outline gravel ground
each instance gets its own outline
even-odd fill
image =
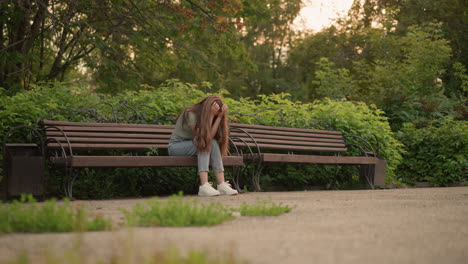
[[[295,207],[290,213],[275,217],[238,217],[223,224],[212,227],[192,227],[176,228],[172,227],[128,228],[105,232],[68,233],[56,234],[9,234],[0,236],[0,263],[15,258],[19,252],[27,251],[38,264],[48,254],[59,255],[74,247],[88,260],[105,259],[117,254],[126,256],[128,260],[121,263],[131,263],[132,258],[141,255],[154,254],[155,250],[165,250],[170,247],[178,248],[182,253],[191,250],[205,250],[214,256],[219,255],[234,254],[237,259],[251,263],[445,263],[468,263],[468,187],[444,188],[338,191],[276,192],[247,193],[233,197],[200,198],[201,202],[218,201],[229,207],[238,207],[242,202],[253,203],[258,199],[270,198],[275,202],[281,202]],[[115,223],[123,222],[123,216],[119,208],[129,209],[146,199],[127,199],[123,200],[83,201],[73,202],[85,204],[94,212],[112,218]],[[73,246],[77,241],[81,241],[81,247]],[[186,196],[186,199],[200,199],[194,196]]]

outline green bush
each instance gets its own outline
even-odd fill
[[[169,123],[185,107],[199,101],[211,93],[209,84],[196,85],[183,83],[174,80],[170,80],[159,87],[144,86],[138,91],[129,91],[116,95],[98,94],[86,87],[68,87],[57,83],[40,86],[9,96],[0,93],[0,138],[12,127],[19,125],[37,126],[37,121],[44,119],[96,122]],[[215,92],[224,97],[230,109],[230,116],[233,122],[254,123],[269,125],[324,129],[328,128],[340,130],[349,135],[354,134],[365,137],[368,133],[375,133],[380,141],[381,156],[388,161],[387,181],[394,181],[394,171],[400,160],[401,145],[395,138],[382,111],[362,103],[326,99],[309,104],[291,101],[288,94],[259,95],[256,99],[246,98],[233,100],[225,90]],[[97,199],[117,197],[167,195],[182,191],[186,193],[196,193],[198,180],[196,170],[192,168],[124,168],[118,169],[84,169],[74,170],[78,176],[74,189],[75,196],[84,199]],[[297,189],[307,185],[319,184],[332,188],[341,188],[344,183],[357,181],[357,168],[347,168],[337,171],[335,166],[279,166],[267,166],[261,180],[263,186],[286,186],[286,189]],[[46,183],[48,195],[58,195],[60,191],[60,176],[63,172],[59,170],[53,170],[51,175],[46,175]],[[10,138],[9,142],[27,142],[31,140],[25,131],[19,131]],[[166,150],[157,150],[153,155],[158,152],[164,156]],[[95,105],[92,111],[85,108]],[[360,154],[355,149],[350,154]],[[78,114],[69,110],[80,110]],[[131,153],[141,155],[148,153]]]
[[[63,204],[57,204],[55,200],[51,200],[45,201],[40,207],[32,197],[23,195],[20,201],[15,200],[10,204],[0,204],[0,233],[21,232],[59,232],[82,231],[107,230],[111,229],[111,221],[99,216],[93,217],[89,217],[86,209],[79,207],[74,209],[68,200]]]
[[[395,171],[401,160],[402,145],[395,137],[383,112],[372,105],[368,106],[364,103],[339,100],[331,100],[327,98],[323,100],[308,104],[304,104],[300,102],[294,102],[288,99],[289,94],[259,95],[259,99],[255,100],[244,98],[237,100],[226,98],[227,104],[230,105],[231,114],[236,122],[252,124],[253,123],[276,126],[285,126],[303,128],[332,129],[341,131],[346,135],[354,135],[367,138],[376,150],[378,145],[374,137],[367,137],[371,133],[375,134],[378,139],[381,157],[387,160],[387,182],[395,182]],[[358,181],[358,166],[342,168],[334,166],[299,165],[269,165],[265,169],[261,179],[262,186],[270,185],[283,187],[288,190],[300,188],[305,185],[318,184],[333,189],[342,187],[345,183]],[[360,155],[360,149],[351,149],[346,155]],[[350,138],[347,143],[361,143]]]
[[[420,181],[427,181],[436,186],[446,186],[451,183],[468,180],[468,123],[465,121],[455,121],[451,119],[445,119],[444,121],[432,123],[424,127],[418,128],[414,123],[406,123],[398,134],[398,138],[406,146],[406,151],[403,156],[402,164],[398,167],[398,175],[404,183],[413,184]]]

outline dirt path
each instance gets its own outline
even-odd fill
[[[147,254],[157,249],[167,248],[169,244],[183,250],[201,249],[211,252],[233,253],[249,263],[435,263],[468,263],[468,187],[451,188],[406,189],[390,190],[328,191],[265,193],[248,193],[233,197],[202,198],[203,202],[218,201],[230,207],[237,207],[243,202],[253,203],[258,199],[270,198],[274,201],[296,206],[290,213],[275,217],[239,217],[224,224],[212,227],[178,228],[136,228],[107,232],[90,232],[82,234],[12,234],[0,236],[0,262],[14,258],[21,250],[25,250],[34,256],[41,256],[45,252],[59,253],[73,247],[74,242],[79,238],[83,241],[80,251],[89,258],[107,258],[117,252],[129,255]],[[93,211],[110,217],[116,222],[122,221],[123,215],[118,208],[129,208],[145,199],[129,199],[129,200],[83,201]]]

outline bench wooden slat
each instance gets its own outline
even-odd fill
[[[256,140],[264,138],[267,139],[277,139],[284,140],[285,138],[290,139],[298,140],[300,141],[321,142],[332,142],[339,143],[344,142],[344,138],[338,139],[317,138],[311,137],[287,137],[278,135],[258,134],[254,134]],[[231,131],[230,136],[245,139],[251,139],[246,134],[237,132],[232,132]]]
[[[272,126],[258,125],[246,124],[232,123],[229,125],[233,128],[252,129],[270,130],[279,131],[277,130],[296,132],[316,133],[323,134],[332,134],[339,135],[343,134],[339,131],[323,130],[317,130],[302,128],[279,127]]]
[[[276,154],[264,153],[260,155],[263,162],[272,162],[279,163],[277,162],[296,163],[324,164],[349,165],[356,165],[377,164],[379,161],[379,159],[375,157],[366,157],[344,156],[328,156],[306,155],[294,155]]]
[[[118,123],[104,123],[82,122],[60,121],[45,120],[41,122],[45,126],[75,126],[80,127],[84,126],[93,127],[120,127],[141,128],[165,128],[174,129],[176,125],[166,125],[144,124],[140,124]]]
[[[197,156],[74,156],[68,160],[71,162],[72,167],[178,167],[197,166]],[[223,158],[223,164],[226,166],[243,166],[243,156],[227,156]],[[57,165],[65,165],[65,158],[55,158],[52,162]]]
[[[294,132],[278,130],[274,131],[275,130],[267,131],[269,130],[249,129],[245,129],[245,131],[252,135],[255,139],[256,135],[258,135],[262,134],[273,135],[288,136],[309,137],[321,138],[338,139],[343,139],[342,135],[338,134],[324,134],[314,133]]]
[[[287,145],[291,145],[292,147],[301,146],[317,146],[338,147],[344,147],[346,146],[344,142],[342,141],[338,143],[324,142],[308,142],[292,140],[287,140],[288,138],[284,140],[277,140],[267,139],[255,138],[255,142],[259,144],[272,144]],[[254,141],[250,138],[245,138],[244,141],[246,142],[253,143]]]
[[[66,133],[67,137],[77,137],[75,136],[82,137],[106,138],[139,138],[156,139],[165,138],[169,139],[171,133],[157,134],[152,134],[130,133],[109,133],[87,132],[71,132],[67,131]],[[49,137],[60,137],[64,134],[58,131],[46,131],[46,135]]]
[[[263,144],[258,144],[258,147],[260,147],[260,149],[281,150],[290,151],[313,151],[334,152],[343,152],[347,151],[347,148],[333,147],[317,147],[295,146],[293,147],[289,145],[285,145]],[[246,145],[254,149],[257,145],[253,143],[234,142],[234,144],[238,147],[246,147]]]
[[[130,138],[100,138],[78,137],[67,137],[70,143],[100,143],[98,142],[105,143],[124,143],[147,144],[168,144],[169,140],[169,137],[168,137],[161,139],[146,139],[136,138],[138,139]],[[55,139],[61,142],[67,142],[65,138],[66,137],[48,137],[54,139]]]
[[[109,150],[116,149],[139,150],[143,150],[152,148],[156,148],[167,149],[168,145],[169,144],[118,144],[112,143],[114,144],[100,144],[78,143],[72,143],[72,149],[75,150],[88,150],[86,149],[93,150],[93,149],[100,150],[105,150],[105,149]],[[60,145],[57,143],[51,143],[46,146],[51,149],[60,149]],[[63,142],[62,146],[66,149],[68,148],[68,144]]]
[[[57,127],[66,132],[71,131],[75,131],[98,132],[122,132],[145,133],[172,133],[173,129],[171,128],[149,128],[141,127],[143,128],[133,127],[116,127],[118,126],[111,127],[77,126],[57,126]],[[54,131],[54,129],[50,127],[49,131]]]

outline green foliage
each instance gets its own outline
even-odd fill
[[[391,17],[398,8],[393,7],[400,4],[381,1],[368,1],[361,7],[357,0],[349,18],[339,21],[338,24],[315,34],[306,35],[303,39],[299,39],[289,53],[288,64],[295,73],[291,77],[291,81],[296,83],[296,88],[290,90],[293,97],[308,101],[324,97],[343,98],[374,104],[385,112],[394,131],[398,131],[403,123],[415,120],[427,121],[438,120],[446,116],[464,120],[467,115],[465,84],[466,80],[465,65],[455,60],[454,55],[461,50],[454,50],[448,39],[446,33],[446,24],[426,19],[413,25],[405,25],[405,30],[401,31],[396,30],[395,20]],[[371,27],[373,23],[388,23],[382,27]]]
[[[40,87],[11,96],[0,97],[4,105],[4,111],[0,111],[0,137],[12,127],[23,124],[34,126],[41,119],[65,120],[89,122],[96,122],[96,116],[107,122],[159,123],[172,124],[171,119],[189,105],[199,101],[207,95],[213,93],[211,86],[207,83],[200,85],[187,84],[176,80],[169,80],[159,87],[145,86],[140,91],[130,91],[114,95],[96,93],[84,87],[66,87],[57,83],[52,86]],[[259,95],[256,99],[244,98],[237,100],[231,99],[226,91],[222,90],[216,92],[224,97],[230,109],[229,115],[233,122],[254,123],[269,125],[325,129],[337,129],[349,135],[365,136],[374,132],[379,138],[381,154],[389,163],[388,170],[388,181],[393,181],[394,170],[400,159],[401,146],[394,138],[383,112],[372,106],[368,106],[362,103],[326,99],[312,103],[304,103],[290,100],[288,94]],[[197,181],[196,171],[192,168],[103,168],[101,169],[77,169],[78,179],[75,183],[74,194],[83,199],[97,199],[117,197],[167,195],[182,191],[186,193],[196,193]],[[343,182],[357,180],[355,169],[346,169],[336,177],[336,167],[312,166],[283,167],[279,166],[268,168],[263,176],[262,183],[286,187],[286,189],[296,189],[309,184],[320,184],[332,189],[339,188]],[[58,195],[60,191],[60,177],[63,171],[55,170],[45,177],[49,195]],[[160,148],[156,151],[128,152],[114,151],[116,155],[167,155],[166,150]],[[18,131],[8,142],[29,142],[27,131]],[[78,110],[95,105],[95,116],[83,111],[79,114],[74,114],[65,109]],[[113,106],[106,104],[96,105],[99,102],[110,102]],[[351,154],[361,154],[356,151]]]
[[[316,98],[320,98],[329,97],[335,99],[339,99],[352,97],[357,91],[357,88],[354,80],[351,78],[349,70],[344,68],[336,69],[335,64],[331,62],[326,58],[320,58],[319,62],[317,62],[317,69],[315,73],[315,80],[311,82],[316,86],[315,94],[316,92]]]
[[[10,204],[0,204],[0,233],[21,232],[60,232],[83,231],[107,230],[111,229],[111,221],[100,216],[90,217],[85,209],[79,206],[75,208],[66,200],[63,204],[59,204],[54,200],[48,200],[39,206],[32,196],[27,196],[23,195],[19,201],[14,201]]]
[[[126,219],[127,225],[132,226],[212,226],[226,221],[232,219],[232,212],[219,203],[199,204],[198,200],[194,200],[190,202],[184,200],[181,192],[180,194],[171,196],[167,202],[163,202],[157,199],[158,198],[148,201],[146,206],[138,204],[134,207],[132,211],[124,211]]]
[[[355,135],[367,138],[377,151],[377,143],[373,137],[367,137],[371,133],[377,135],[381,157],[388,161],[387,174],[387,182],[395,181],[395,170],[401,160],[402,144],[395,137],[383,112],[373,105],[369,106],[361,102],[353,102],[341,100],[337,101],[326,98],[321,101],[305,104],[298,101],[294,102],[288,99],[289,94],[273,94],[271,95],[259,95],[259,99],[255,100],[244,98],[237,100],[225,98],[226,102],[230,105],[231,113],[236,122],[252,124],[254,123],[267,125],[324,129],[333,129],[341,131],[346,135]],[[330,167],[307,165],[309,166],[298,166],[294,169],[290,166],[267,166],[261,183],[271,183],[278,186],[284,186],[288,189],[300,188],[306,184],[313,182],[329,186],[329,188],[338,188],[342,181],[357,180],[356,171],[351,168],[343,168],[338,179],[336,175],[336,166]],[[351,150],[348,154],[360,155],[359,150]],[[354,141],[350,138],[348,143],[353,143]],[[355,142],[360,144],[363,142]]]
[[[241,63],[240,56],[244,51],[238,40],[241,25],[239,13],[244,8],[241,0],[214,1],[210,0],[175,1],[85,1],[63,0],[59,2],[49,1],[29,4],[22,1],[1,1],[0,6],[0,25],[2,29],[0,42],[0,85],[13,94],[41,81],[52,80],[74,80],[78,78],[86,79],[88,83],[98,83],[98,90],[114,93],[129,89],[138,89],[140,83],[159,84],[169,78],[176,76],[185,80],[197,81],[218,75],[220,61],[225,58]]]
[[[242,203],[239,209],[240,214],[243,216],[276,216],[281,214],[290,212],[292,210],[292,206],[284,205],[281,203],[275,203],[270,200],[257,200],[256,204],[250,205],[246,203]]]
[[[405,124],[403,128],[398,134],[398,138],[405,146],[407,150],[403,157],[402,163],[398,169],[398,176],[403,182],[411,184],[420,181],[427,181],[436,186],[446,186],[450,183],[468,181],[467,169],[468,165],[468,125],[466,121],[455,121],[451,119],[446,119],[441,122],[435,122],[423,127],[419,127],[411,123]]]

